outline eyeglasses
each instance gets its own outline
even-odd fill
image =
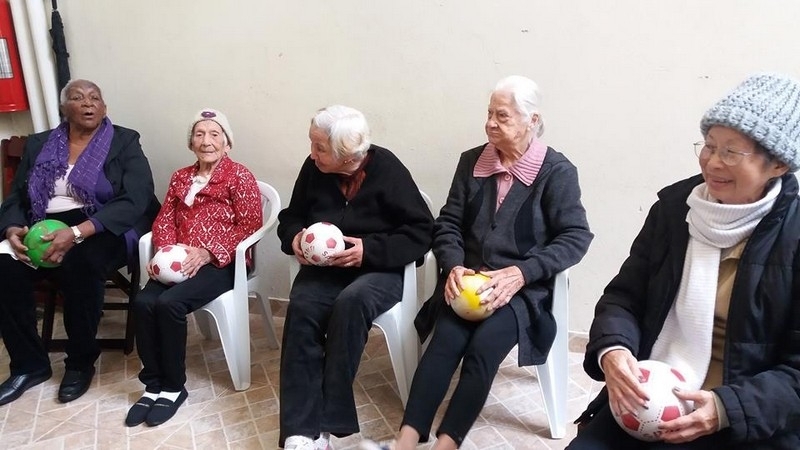
[[[728,166],[735,166],[741,163],[745,157],[757,153],[755,152],[742,152],[726,147],[721,149],[716,146],[708,144],[703,141],[693,143],[695,152],[700,160],[709,160],[712,154],[717,153],[718,156],[723,163]]]

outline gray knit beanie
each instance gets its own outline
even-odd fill
[[[789,172],[796,172],[800,166],[800,82],[790,77],[779,74],[760,74],[748,78],[734,90],[705,113],[700,124],[701,131],[704,137],[712,126],[719,125],[735,129],[750,137],[763,147],[772,155],[789,166]]]

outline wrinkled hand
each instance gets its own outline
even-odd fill
[[[157,281],[153,269],[153,259],[151,259],[147,264],[145,267],[146,269],[147,274],[150,279],[155,280]]]
[[[182,268],[181,272],[188,277],[191,278],[196,275],[200,268],[205,265],[210,263],[213,259],[211,253],[207,250],[203,248],[193,247],[179,244],[187,250],[188,254],[182,264]]]
[[[44,253],[42,259],[49,262],[59,264],[61,263],[66,253],[75,245],[74,242],[75,235],[70,228],[65,228],[42,236],[42,240],[52,242]]]
[[[464,289],[461,284],[461,280],[464,275],[471,275],[475,273],[475,271],[461,266],[454,266],[451,270],[446,281],[444,295],[445,302],[449,305],[460,293]]]
[[[352,246],[333,256],[330,260],[330,265],[338,267],[361,267],[363,259],[363,243],[361,238],[356,238],[345,236],[343,237],[345,244],[352,244]]]
[[[516,266],[509,266],[499,270],[489,271],[481,271],[480,273],[491,278],[475,292],[479,295],[487,290],[493,289],[480,304],[488,305],[487,310],[495,310],[509,303],[513,297],[525,284],[524,277],[520,269]]]
[[[27,254],[28,248],[23,243],[24,236],[28,233],[29,229],[27,226],[20,228],[21,227],[9,226],[6,231],[6,236],[16,256],[19,260],[30,264],[30,259]]]
[[[638,405],[645,407],[649,398],[640,385],[642,375],[635,357],[626,349],[615,349],[603,355],[601,363],[605,376],[606,385],[609,396],[609,404],[613,412],[620,414],[627,412],[635,413]]]
[[[675,389],[673,391],[678,398],[694,402],[695,410],[687,415],[663,423],[658,427],[662,432],[661,437],[664,441],[673,444],[689,442],[705,435],[711,434],[717,431],[719,426],[719,419],[713,393],[709,391],[684,391]]]
[[[311,265],[311,263],[304,257],[301,246],[301,240],[302,236],[306,229],[307,228],[302,228],[294,237],[292,243],[292,248],[294,255],[298,262],[302,265]]]

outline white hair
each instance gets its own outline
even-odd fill
[[[68,100],[67,96],[70,89],[76,85],[81,84],[87,84],[95,88],[102,99],[102,92],[100,88],[93,82],[88,80],[82,79],[74,79],[67,82],[60,92],[59,101],[60,99],[60,105],[64,106]]]
[[[539,108],[539,101],[540,95],[538,85],[532,80],[526,77],[517,75],[512,75],[499,80],[492,93],[501,92],[507,92],[511,94],[517,111],[522,114],[529,120],[536,114],[538,118],[534,127],[534,132],[537,137],[541,136],[544,131],[544,121]]]
[[[329,143],[337,158],[353,157],[360,159],[364,155],[371,145],[369,128],[365,116],[359,111],[353,108],[341,105],[332,105],[317,111],[311,121],[312,126],[321,130],[327,134]]]

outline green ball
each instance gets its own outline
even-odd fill
[[[45,219],[33,225],[23,239],[23,243],[28,249],[27,254],[31,260],[31,263],[36,267],[40,267],[51,268],[56,267],[60,264],[42,260],[45,251],[50,247],[51,241],[42,241],[42,236],[63,229],[70,227],[66,224],[58,220],[50,219]]]

